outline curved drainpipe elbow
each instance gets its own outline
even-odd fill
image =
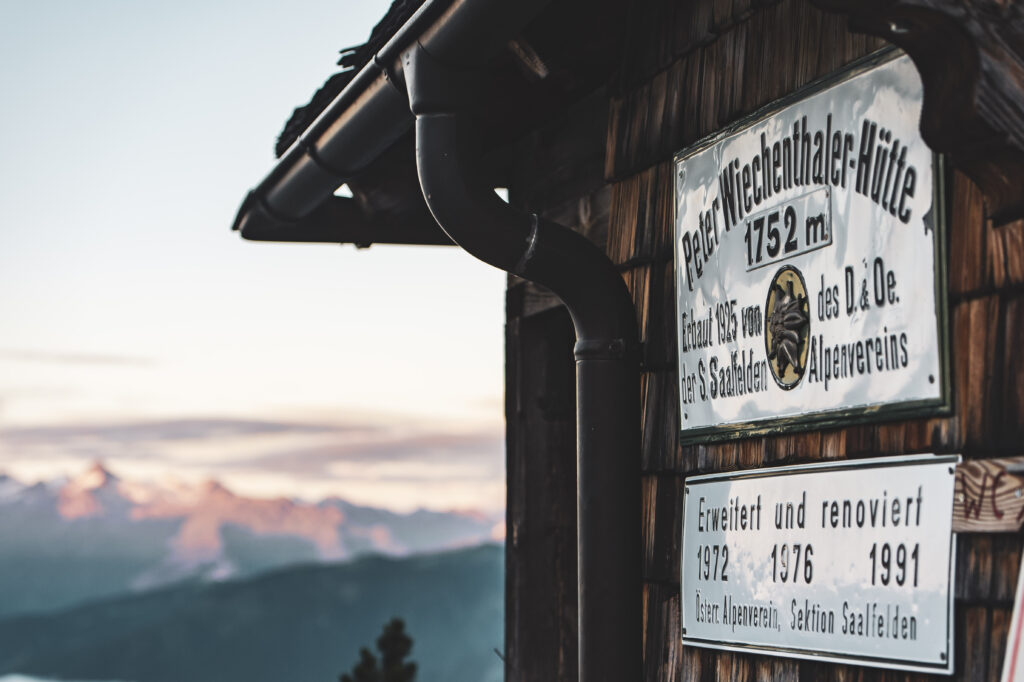
[[[641,554],[639,346],[635,309],[622,277],[604,253],[582,235],[531,213],[523,213],[502,202],[474,170],[474,158],[465,151],[463,138],[472,121],[463,106],[473,91],[472,77],[441,65],[418,43],[403,55],[410,105],[416,117],[416,154],[419,179],[426,203],[439,225],[455,243],[482,261],[552,290],[565,304],[576,328],[577,402],[579,661],[581,682],[628,682],[641,679]]]
[[[601,338],[615,345],[623,353],[636,351],[639,345],[635,312],[631,296],[615,266],[600,249],[579,233],[535,215],[516,210],[498,198],[475,171],[473,160],[464,152],[461,126],[468,127],[470,116],[460,111],[466,90],[472,87],[469,77],[437,64],[419,44],[404,55],[411,106],[416,117],[416,148],[418,176],[425,200],[436,221],[454,242],[477,258],[496,267],[549,288],[562,299],[573,318],[579,340],[589,343]]]

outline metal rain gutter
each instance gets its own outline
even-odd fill
[[[232,229],[240,231],[244,239],[259,239],[271,232],[283,241],[304,230],[302,222],[340,186],[356,177],[412,127],[413,121],[406,97],[401,52],[417,41],[430,49],[434,55],[452,65],[476,65],[484,62],[504,48],[550,0],[427,0],[291,146],[261,183],[249,193],[239,210]],[[335,228],[343,233],[345,225]]]
[[[284,224],[270,220],[252,220],[243,233],[245,239],[256,241],[332,243],[338,244],[351,243],[358,248],[366,248],[373,244],[430,245],[453,245],[453,241],[430,219],[430,225],[418,220],[392,221],[367,215],[354,199],[334,196],[323,202],[310,214],[295,222]]]

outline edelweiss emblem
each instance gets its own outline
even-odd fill
[[[770,368],[778,384],[785,389],[790,389],[799,383],[804,374],[809,326],[809,314],[805,287],[801,274],[791,266],[785,266],[778,271],[772,281],[766,301],[765,314],[766,328],[765,345]]]

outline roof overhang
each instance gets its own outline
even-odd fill
[[[403,51],[418,42],[453,69],[487,71],[475,106],[483,110],[477,119],[485,122],[480,134],[492,186],[504,186],[510,145],[606,81],[618,60],[625,7],[608,0],[588,3],[577,0],[504,2],[500,0],[428,0],[409,18],[285,152],[267,176],[247,195],[232,226],[246,239],[280,241],[443,244],[450,243],[431,218],[417,186],[412,131],[413,119],[406,96]],[[333,193],[346,183],[354,196],[339,200]]]

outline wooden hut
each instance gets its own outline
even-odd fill
[[[512,207],[577,231],[604,253],[631,293],[638,329],[639,411],[625,486],[639,490],[639,506],[622,549],[639,569],[639,584],[629,585],[637,620],[625,623],[625,648],[638,648],[636,680],[917,679],[928,673],[898,672],[811,655],[795,656],[684,646],[680,613],[684,490],[689,476],[787,465],[924,453],[961,455],[966,462],[1024,455],[1024,362],[1020,355],[1024,325],[1024,13],[1014,0],[684,0],[497,2],[398,0],[365,46],[345,53],[342,70],[289,122],[278,148],[283,161],[247,199],[234,226],[250,239],[370,243],[448,243],[424,202],[416,174],[415,136],[405,86],[411,81],[409,53],[417,42],[447,68],[446,80],[474,73],[472,110],[480,174],[491,187],[507,187]],[[770,420],[717,437],[688,437],[681,421],[677,295],[677,154],[802,92],[892,47],[909,54],[923,84],[920,135],[943,162],[937,167],[935,208],[947,217],[937,243],[940,360],[948,365],[941,398],[914,412],[882,410],[792,424]],[[507,293],[506,360],[507,475],[506,680],[519,681],[614,679],[593,671],[581,679],[578,669],[577,430],[573,319],[557,295],[538,283],[510,274]],[[1020,533],[957,533],[952,589],[952,676],[964,680],[999,680],[1006,652],[1022,548]],[[373,119],[357,142],[336,155],[341,125],[357,125],[361,116]],[[351,201],[327,196],[344,181],[354,192]],[[434,101],[423,95],[417,113],[429,115]]]

